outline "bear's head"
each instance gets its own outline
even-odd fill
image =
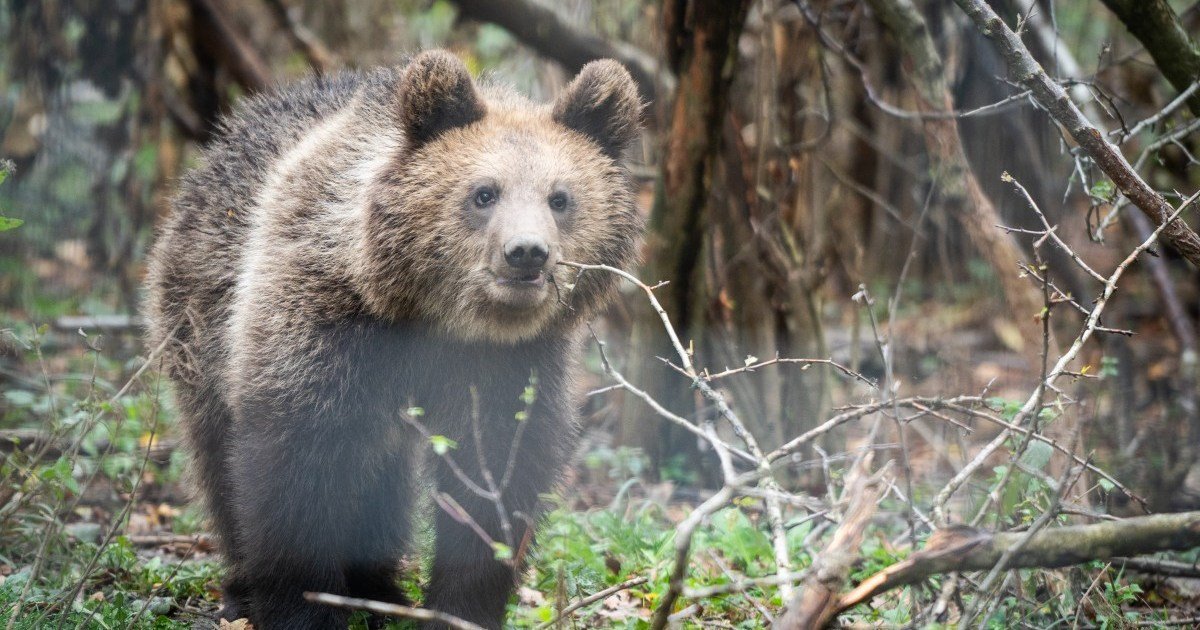
[[[618,63],[607,60],[589,63],[550,105],[534,104],[503,87],[475,84],[462,62],[445,51],[430,51],[415,57],[403,71],[398,82],[395,118],[403,138],[371,192],[366,236],[367,303],[378,314],[398,320],[420,321],[456,338],[513,344],[586,317],[609,297],[616,280],[609,272],[583,272],[558,264],[563,261],[628,268],[635,260],[643,225],[634,203],[632,183],[620,156],[639,131],[642,105],[630,74]]]

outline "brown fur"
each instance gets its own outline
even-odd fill
[[[628,267],[633,261],[641,228],[620,154],[638,131],[640,107],[629,73],[611,60],[589,64],[553,105],[536,105],[501,87],[475,84],[455,57],[438,51],[421,54],[403,69],[314,80],[250,102],[206,153],[206,165],[186,176],[170,219],[151,254],[148,309],[151,345],[173,336],[166,356],[195,461],[195,475],[227,552],[226,616],[248,615],[259,629],[344,627],[345,614],[301,601],[304,589],[404,601],[394,584],[396,561],[406,547],[416,488],[431,483],[453,495],[496,540],[502,539],[494,506],[474,496],[438,462],[425,482],[417,471],[428,445],[399,419],[401,410],[419,404],[430,431],[458,441],[454,459],[482,483],[470,427],[472,391],[482,402],[478,419],[486,435],[484,458],[494,470],[508,460],[524,388],[535,374],[538,388],[512,484],[503,494],[506,510],[535,515],[537,496],[553,483],[576,435],[572,387],[579,324],[610,298],[614,281],[605,274],[576,274],[553,263],[564,260]],[[438,513],[437,548],[425,604],[498,628],[515,577],[470,530]],[[505,258],[514,243],[527,236],[546,246],[548,259],[537,284]],[[498,193],[485,207],[476,202],[483,187]],[[560,210],[546,207],[553,194],[570,200]]]

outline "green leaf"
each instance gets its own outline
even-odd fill
[[[1119,362],[1116,357],[1102,357],[1101,364],[1100,376],[1104,378],[1109,378],[1119,376]]]
[[[512,548],[505,544],[498,542],[493,542],[493,547],[496,560],[501,561],[512,559],[513,555],[513,551]]]
[[[20,408],[27,408],[32,407],[36,400],[35,395],[31,392],[23,390],[17,390],[15,389],[4,392],[4,397],[12,406]]]
[[[1116,188],[1112,181],[1106,180],[1101,180],[1094,183],[1090,190],[1091,196],[1107,201],[1112,201],[1115,196]]]
[[[441,435],[432,435],[429,439],[435,453],[439,455],[445,455],[449,450],[456,449],[458,445],[456,441]]]
[[[1110,492],[1116,487],[1112,482],[1105,478],[1098,478],[1098,484],[1105,492]]]
[[[0,215],[0,232],[2,232],[14,229],[23,225],[24,221],[20,219],[7,217]]]
[[[536,390],[538,382],[536,373],[531,373],[528,384],[524,389],[520,399],[527,407],[533,405],[536,400]]]
[[[1043,469],[1050,460],[1053,450],[1050,445],[1040,441],[1031,441],[1022,455],[1020,459],[1026,466],[1036,469]]]

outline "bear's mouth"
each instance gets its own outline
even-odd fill
[[[548,285],[552,280],[544,269],[532,270],[505,269],[501,271],[492,271],[490,281],[485,286],[484,290],[490,301],[502,310],[510,310],[518,312],[527,312],[544,304],[549,294]]]
[[[546,276],[542,270],[535,270],[511,275],[496,275],[496,284],[503,287],[518,288],[527,288],[540,289],[546,284]]]

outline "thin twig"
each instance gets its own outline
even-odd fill
[[[579,600],[566,607],[549,621],[537,626],[537,630],[543,630],[552,627],[560,621],[575,611],[590,604],[604,599],[616,593],[649,582],[647,577],[636,577],[615,585],[611,586]]]
[[[341,596],[327,593],[306,592],[302,595],[307,601],[345,609],[361,610],[384,615],[389,615],[422,621],[442,623],[457,630],[484,630],[483,627],[450,614],[428,609],[411,607],[385,602]]]

